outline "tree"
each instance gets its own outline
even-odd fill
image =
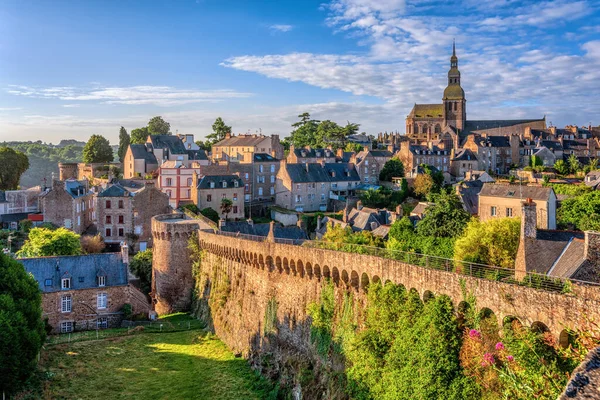
[[[561,175],[567,175],[569,172],[569,168],[565,162],[561,159],[560,159],[556,161],[554,165],[554,169]]]
[[[231,212],[233,203],[232,200],[225,198],[223,198],[221,202],[220,209],[222,214],[225,214],[225,220],[227,220],[227,217],[230,212]]]
[[[417,225],[416,229],[419,235],[439,237],[456,237],[461,235],[464,229],[471,218],[471,215],[463,209],[461,202],[457,195],[453,193],[448,194],[443,193],[435,197],[435,204],[427,208],[424,217]]]
[[[126,153],[130,143],[130,137],[126,130],[123,126],[121,126],[119,134],[119,141],[118,156],[121,163],[123,162]]]
[[[428,195],[432,191],[435,186],[433,179],[430,175],[426,174],[418,174],[414,181],[414,191],[417,196],[424,197]]]
[[[542,171],[543,169],[543,161],[540,156],[533,155],[532,156],[530,159],[530,165],[534,171]]]
[[[219,215],[216,211],[209,207],[200,210],[200,214],[210,219],[216,223],[218,223],[219,219]]]
[[[225,139],[227,133],[231,133],[232,129],[232,126],[227,126],[221,117],[218,117],[213,124],[212,127],[213,132],[206,136],[206,142],[211,146],[216,143],[224,139]]]
[[[29,160],[26,154],[8,147],[0,147],[0,165],[2,166],[0,169],[0,190],[14,190],[18,188],[19,183],[21,176],[29,167]]]
[[[0,392],[10,395],[19,389],[36,369],[38,355],[44,342],[46,334],[44,322],[42,318],[42,297],[37,283],[31,274],[27,273],[22,264],[4,254],[0,254]]]
[[[520,220],[517,218],[500,218],[490,220],[485,222],[481,222],[477,219],[473,219],[468,223],[466,228],[461,236],[455,243],[455,249],[454,253],[456,261],[466,261],[496,266],[504,268],[514,268],[514,264],[519,244],[520,234]]]
[[[381,171],[379,177],[381,181],[391,182],[393,177],[404,177],[404,165],[399,159],[393,158],[386,162]]]
[[[130,143],[133,144],[141,144],[145,143],[149,134],[148,129],[147,127],[143,127],[141,128],[133,129],[131,132]]]
[[[595,190],[576,197],[563,200],[558,212],[558,221],[560,226],[564,228],[569,228],[574,227],[580,230],[591,230],[600,231],[600,191]]]
[[[143,292],[147,294],[151,291],[152,273],[152,249],[147,249],[147,250],[138,252],[132,259],[130,263],[130,269],[132,273],[140,279],[140,286]]]
[[[344,150],[346,152],[359,152],[363,150],[363,145],[362,145],[358,143],[348,142],[345,147]]]
[[[84,148],[83,153],[83,163],[105,163],[112,162],[114,158],[113,151],[108,140],[100,135],[92,135]]]
[[[81,236],[80,240],[83,252],[87,254],[100,253],[104,250],[106,246],[100,234],[93,235],[87,235]]]
[[[150,135],[170,135],[170,124],[163,120],[162,116],[156,116],[151,118],[148,124],[147,128]]]
[[[578,172],[580,168],[580,164],[578,158],[573,154],[571,154],[568,159],[568,167],[571,174],[574,174]]]
[[[55,230],[44,228],[34,228],[30,230],[28,238],[19,252],[17,252],[17,256],[22,257],[36,257],[51,256],[78,255],[82,253],[82,249],[79,235],[65,228],[59,228]]]

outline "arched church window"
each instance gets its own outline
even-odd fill
[[[454,111],[457,111],[457,102],[454,102]]]

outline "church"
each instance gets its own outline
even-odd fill
[[[541,119],[507,120],[467,120],[465,92],[461,86],[461,76],[458,66],[458,58],[456,54],[456,47],[453,43],[453,51],[450,60],[450,69],[448,73],[448,84],[443,93],[442,103],[432,104],[415,104],[406,120],[406,134],[409,138],[418,142],[425,141],[429,142],[433,140],[438,141],[446,150],[451,148],[458,149],[464,143],[469,135],[476,134],[483,136],[501,136],[522,135],[526,128],[537,129],[546,129],[545,117]]]

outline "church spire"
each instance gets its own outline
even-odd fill
[[[453,39],[453,57],[456,57],[455,43],[455,39]]]

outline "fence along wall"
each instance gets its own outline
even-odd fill
[[[567,330],[579,328],[584,319],[598,320],[600,316],[600,287],[573,284],[572,292],[565,294],[541,290],[416,266],[398,261],[372,256],[270,242],[258,242],[201,231],[198,236],[201,248],[205,251],[251,268],[267,272],[266,279],[276,279],[276,275],[288,275],[296,280],[319,281],[328,277],[336,286],[363,292],[371,282],[391,282],[404,286],[407,290],[415,289],[423,299],[440,294],[448,295],[459,308],[465,305],[463,289],[477,298],[477,306],[481,311],[492,312],[501,324],[517,318],[522,324],[541,330],[549,330],[563,343],[568,339]],[[294,292],[294,287],[288,287],[286,291]]]

